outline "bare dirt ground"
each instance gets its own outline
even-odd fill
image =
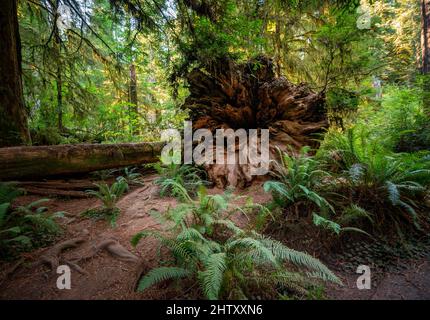
[[[430,299],[430,263],[429,258],[420,260],[410,261],[410,265],[404,272],[388,273],[383,274],[382,278],[376,286],[373,284],[370,290],[363,289],[361,290],[357,289],[357,279],[360,274],[342,274],[341,277],[345,287],[332,286],[328,286],[327,294],[330,299],[347,300],[426,300]]]
[[[91,198],[68,199],[54,198],[47,205],[51,211],[64,211],[68,213],[62,222],[64,233],[49,248],[42,248],[23,255],[23,259],[10,263],[0,263],[0,299],[180,299],[193,298],[193,287],[184,292],[170,286],[161,286],[143,293],[136,293],[135,287],[140,275],[159,265],[164,252],[159,252],[157,242],[150,238],[143,239],[134,249],[129,241],[138,231],[163,228],[150,214],[150,210],[164,211],[178,202],[173,198],[159,198],[158,189],[153,183],[154,175],[145,176],[145,185],[134,189],[122,198],[118,204],[121,211],[116,227],[112,228],[106,220],[97,220],[81,217],[81,213],[100,204],[98,200]],[[357,290],[356,280],[359,275],[354,273],[337,273],[346,284],[342,287],[328,285],[326,293],[328,299],[430,299],[430,262],[428,257],[420,260],[412,261],[404,272],[383,274],[376,287],[369,290]],[[85,240],[74,248],[66,249],[61,253],[61,261],[77,261],[76,268],[72,268],[72,284],[70,290],[58,290],[56,284],[58,274],[47,264],[37,263],[54,248],[65,241],[79,238]],[[253,198],[255,203],[263,203],[270,200],[270,196],[264,193],[260,184],[239,193]],[[112,243],[128,254],[126,257],[115,254],[115,250],[100,250],[102,243]],[[18,198],[18,204],[25,204],[40,198],[40,196],[29,196]],[[239,225],[246,225],[248,218],[240,214],[233,217]],[[210,194],[223,192],[216,188],[209,190]]]

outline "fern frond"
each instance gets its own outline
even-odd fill
[[[395,206],[399,204],[400,198],[400,193],[396,185],[390,181],[387,181],[386,184],[386,188],[388,192],[388,196],[391,203]]]
[[[142,292],[153,285],[170,279],[178,279],[190,276],[191,275],[190,271],[183,268],[175,267],[158,267],[160,268],[153,269],[146,274],[140,281],[138,287],[138,291]]]
[[[244,237],[246,238],[241,238],[227,241],[226,246],[227,250],[230,251],[238,250],[243,252],[243,250],[248,250],[249,255],[258,263],[263,263],[270,264],[276,267],[279,267],[279,264],[274,255],[272,251],[267,248],[261,241],[250,237]]]
[[[302,266],[313,270],[318,272],[319,276],[321,279],[337,283],[341,283],[338,277],[335,276],[333,272],[329,270],[326,266],[317,259],[303,252],[297,251],[293,249],[288,248],[278,241],[267,238],[262,238],[261,241],[266,247],[272,251],[274,256],[282,261],[288,261],[298,266]]]
[[[224,271],[227,269],[226,262],[226,253],[214,253],[209,256],[205,262],[204,260],[205,267],[203,271],[199,273],[199,279],[201,282],[203,291],[208,299],[213,300],[218,299],[222,284],[224,275]]]

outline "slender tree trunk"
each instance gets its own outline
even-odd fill
[[[136,68],[134,64],[130,64],[130,74],[129,95],[129,102],[131,103],[130,112],[131,118],[133,123],[132,124],[133,132],[134,134],[138,134],[139,132],[137,123],[138,119],[138,106],[137,87],[137,83]]]
[[[421,39],[422,47],[422,74],[430,74],[430,0],[422,0],[421,5],[422,27]]]
[[[58,66],[57,71],[57,77],[56,81],[57,89],[57,107],[58,125],[58,129],[60,132],[63,131],[63,112],[62,93],[62,83],[61,70],[60,66]]]
[[[62,90],[63,84],[62,80],[61,55],[61,41],[60,32],[57,25],[57,22],[60,16],[58,10],[59,4],[59,0],[56,0],[55,5],[55,12],[54,27],[53,25],[54,31],[54,46],[56,51],[57,57],[56,85],[57,93],[57,123],[58,129],[61,133],[63,130],[63,99]]]
[[[24,104],[21,71],[21,47],[17,11],[17,0],[1,0],[0,3],[0,116],[0,146],[10,146],[30,143],[30,137],[27,122],[27,115]]]
[[[421,0],[421,6],[422,28],[421,37],[422,59],[422,67],[421,71],[424,76],[423,85],[423,89],[424,93],[423,95],[424,109],[426,113],[430,116],[430,0]]]
[[[275,58],[276,70],[276,74],[279,78],[281,75],[281,47],[280,28],[280,22],[279,17],[276,18],[275,35]]]

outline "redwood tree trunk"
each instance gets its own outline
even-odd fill
[[[138,122],[138,104],[137,87],[137,83],[136,68],[134,64],[130,64],[130,74],[129,95],[129,102],[131,103],[130,112],[132,123],[133,132],[134,134],[138,134],[139,133],[137,120]]]
[[[61,133],[63,130],[63,95],[62,91],[63,89],[62,72],[61,51],[61,43],[60,30],[58,29],[57,22],[59,18],[59,14],[58,10],[59,6],[59,0],[56,0],[54,8],[55,12],[54,25],[53,24],[54,32],[54,45],[57,56],[56,84],[57,94],[57,118],[58,116],[57,123],[58,129]]]
[[[423,90],[424,92],[423,97],[424,107],[427,114],[430,118],[430,0],[421,0],[421,6],[422,28],[421,37],[422,59],[422,73],[425,77],[424,76]]]
[[[21,47],[17,11],[17,0],[1,0],[0,5],[0,107],[0,146],[9,146],[25,144],[30,142],[30,137],[27,122],[27,116],[24,104],[21,71]]]

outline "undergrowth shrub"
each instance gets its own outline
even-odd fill
[[[142,174],[138,172],[135,171],[139,170],[135,167],[127,167],[123,169],[123,175],[120,177],[118,178],[123,179],[130,185],[138,185],[142,186],[144,184],[142,180]]]
[[[318,193],[325,180],[330,178],[330,173],[326,171],[319,169],[319,163],[314,158],[307,155],[310,149],[309,147],[304,147],[297,156],[291,156],[287,153],[279,151],[279,162],[273,161],[273,169],[270,174],[278,180],[265,182],[264,187],[265,192],[271,192],[275,203],[281,206],[286,206],[304,201],[311,201],[320,209],[324,211],[333,211],[332,207],[327,200]]]
[[[41,205],[50,199],[40,199],[24,206],[12,206],[12,201],[17,197],[22,194],[22,191],[7,183],[0,183],[0,259],[13,259],[23,252],[42,246],[46,245],[53,241],[58,234],[62,231],[55,219],[63,216],[63,212],[49,213],[47,208]]]
[[[86,190],[87,194],[96,197],[102,201],[102,206],[97,208],[85,210],[81,215],[94,218],[103,218],[110,222],[112,227],[116,226],[116,221],[120,213],[120,209],[116,207],[116,204],[119,200],[122,195],[127,191],[129,187],[127,181],[123,177],[119,177],[110,187],[107,183],[94,184],[99,190]]]
[[[190,165],[182,165],[173,163],[165,165],[158,163],[154,165],[154,167],[159,175],[159,176],[154,182],[155,184],[160,186],[160,196],[172,196],[177,198],[180,200],[184,200],[184,195],[183,188],[192,197],[196,195],[197,190],[200,186],[210,184],[207,180],[206,171],[198,167]]]
[[[281,217],[299,210],[303,216],[312,216],[314,224],[337,234],[343,231],[354,231],[363,232],[362,228],[381,233],[390,226],[392,230],[398,227],[421,229],[427,222],[424,205],[424,200],[430,181],[430,162],[427,154],[394,154],[372,140],[367,132],[356,134],[354,130],[350,129],[345,132],[329,132],[316,156],[308,156],[306,147],[297,158],[281,153],[280,161],[275,164],[273,175],[277,180],[265,182],[264,189],[272,193],[275,204],[283,209],[275,222],[283,221]]]
[[[143,291],[158,283],[168,280],[185,278],[192,282],[199,284],[200,294],[209,299],[233,299],[254,298],[258,295],[274,298],[278,297],[287,290],[296,293],[306,294],[306,288],[312,286],[311,278],[316,278],[339,283],[341,282],[329,269],[318,260],[304,253],[290,249],[281,243],[270,238],[259,234],[254,231],[246,231],[238,227],[233,221],[228,218],[232,210],[245,211],[249,209],[249,204],[244,208],[237,207],[229,209],[228,203],[232,198],[231,193],[220,195],[208,195],[201,186],[198,200],[191,200],[190,196],[186,197],[187,201],[181,206],[171,209],[164,214],[158,216],[163,224],[171,227],[166,231],[143,231],[135,235],[131,241],[135,247],[141,239],[147,237],[154,237],[159,240],[161,246],[168,249],[173,260],[165,262],[165,265],[150,271],[140,279],[138,291]]]

